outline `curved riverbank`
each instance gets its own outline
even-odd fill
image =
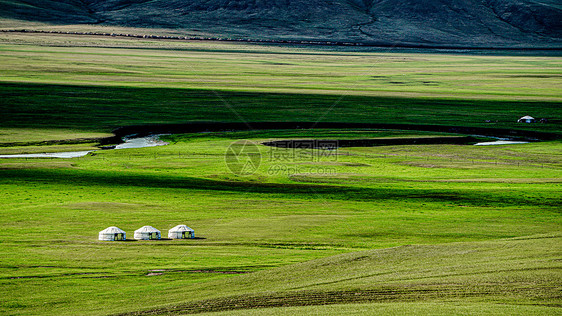
[[[51,140],[40,141],[18,142],[1,142],[0,147],[12,147],[35,146],[42,146],[65,145],[72,145],[83,144],[98,143],[101,145],[114,144],[118,144],[122,142],[121,137],[115,136],[102,137],[80,138],[69,139]]]
[[[169,144],[158,139],[158,135],[152,135],[150,136],[141,137],[119,138],[119,144],[110,146],[102,146],[99,150],[112,149],[127,149],[161,146]],[[83,157],[98,150],[88,150],[89,151],[75,151],[43,153],[12,154],[4,155],[0,155],[0,158],[76,158]],[[111,137],[106,140],[108,141],[115,137]]]
[[[277,129],[281,130],[288,129],[380,129],[423,131],[450,133],[469,135],[479,135],[500,138],[504,138],[528,141],[541,141],[562,139],[562,135],[555,133],[533,131],[502,129],[474,127],[431,125],[401,124],[367,123],[320,122],[194,122],[182,124],[159,124],[126,126],[115,129],[113,132],[119,138],[129,135],[134,135],[139,137],[157,134],[174,134],[208,132],[235,131],[244,131]]]
[[[351,147],[370,147],[379,146],[402,145],[418,145],[441,144],[459,144],[457,145],[472,144],[478,142],[478,139],[471,136],[450,136],[446,137],[415,137],[393,138],[381,138],[359,139],[324,140],[317,140],[303,139],[270,141],[262,143],[263,145],[281,148],[324,148],[329,149]]]
[[[337,140],[337,147],[366,147],[388,145],[433,144],[476,144],[479,140],[474,135],[496,138],[507,143],[518,143],[522,142],[561,139],[560,134],[531,131],[456,126],[424,125],[394,124],[325,122],[321,123],[301,122],[252,122],[244,123],[222,122],[195,122],[183,124],[161,124],[126,126],[113,130],[114,136],[98,138],[87,138],[30,142],[1,143],[0,147],[50,145],[65,145],[98,142],[100,149],[116,149],[149,147],[162,145],[148,139],[161,134],[176,134],[210,132],[266,130],[344,129],[377,129],[423,131],[464,134],[468,136],[455,136],[400,138],[378,138]],[[89,151],[8,155],[0,155],[0,158],[34,158],[38,157],[57,158],[66,158],[83,157],[94,150]],[[291,148],[295,148],[303,146],[310,148],[310,140],[283,140],[263,143],[269,146]]]

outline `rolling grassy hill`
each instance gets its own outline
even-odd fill
[[[562,43],[562,10],[558,2],[545,0],[454,0],[450,1],[436,0],[425,1],[409,0],[405,1],[391,0],[274,0],[196,0],[192,1],[170,0],[111,0],[107,1],[91,0],[66,0],[62,1],[40,0],[23,1],[19,0],[1,0],[0,5],[0,16],[11,22],[2,26],[25,26],[25,21],[40,22],[52,25],[83,25],[83,29],[92,29],[93,25],[114,26],[140,28],[136,32],[151,32],[145,28],[159,28],[186,35],[201,35],[250,39],[278,39],[339,41],[391,45],[441,45],[489,47],[560,47]]]
[[[244,310],[247,315],[254,308],[291,307],[308,306],[294,309],[294,313],[314,314],[328,311],[325,305],[338,304],[328,314],[338,314],[352,303],[379,303],[375,305],[353,306],[355,310],[373,313],[399,312],[406,309],[408,314],[424,312],[423,303],[441,303],[439,307],[433,307],[430,313],[443,314],[475,314],[511,314],[516,307],[522,313],[534,312],[540,314],[555,313],[555,309],[546,309],[558,304],[560,296],[561,266],[559,262],[561,236],[543,235],[526,238],[516,238],[490,242],[458,243],[430,246],[407,246],[343,254],[213,282],[188,288],[196,296],[213,293],[216,288],[229,288],[229,295],[205,300],[193,300],[189,303],[170,305],[156,309],[131,313],[127,315],[154,315],[187,314],[200,312]],[[498,303],[497,305],[476,305],[484,299]],[[272,314],[271,311],[257,310],[256,314]],[[407,307],[403,307],[404,302],[414,302]]]

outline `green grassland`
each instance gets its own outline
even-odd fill
[[[51,159],[12,159],[2,163],[2,226],[2,286],[6,299],[5,313],[61,314],[92,314],[124,312],[179,306],[192,313],[192,302],[205,301],[209,311],[231,309],[227,300],[250,296],[253,300],[240,302],[241,309],[260,307],[256,302],[283,301],[288,306],[309,305],[294,301],[294,294],[317,305],[338,303],[399,302],[362,308],[391,311],[403,309],[402,302],[416,301],[442,304],[434,311],[463,310],[465,304],[500,312],[536,310],[551,313],[558,311],[560,267],[560,181],[562,174],[559,142],[490,147],[451,145],[392,146],[340,149],[336,155],[310,162],[302,152],[289,161],[276,161],[270,151],[280,150],[260,145],[263,160],[256,175],[234,176],[225,165],[224,154],[229,144],[240,137],[240,133],[211,135],[168,136],[172,144],[165,147],[97,152],[87,157],[65,160],[66,165],[52,165],[60,161]],[[96,241],[97,232],[106,226],[117,225],[129,233],[147,223],[164,231],[184,221],[204,240],[109,243]],[[362,299],[347,298],[350,290],[366,293]],[[398,255],[392,250],[364,250],[397,247]],[[352,257],[330,257],[347,252]],[[431,304],[418,307],[421,311],[431,308]],[[397,295],[380,294],[384,289]],[[259,134],[256,143],[267,139]],[[345,275],[334,275],[332,268]],[[319,131],[325,135],[339,132]]]
[[[231,43],[178,42],[70,36],[0,34],[0,64],[1,123],[3,128],[41,128],[47,136],[54,129],[71,129],[105,134],[113,128],[125,125],[151,123],[180,123],[192,121],[322,121],[463,125],[553,131],[560,131],[560,57],[454,55],[446,54],[415,54],[384,52],[377,53],[330,50],[313,50],[309,48],[268,46]],[[515,123],[518,118],[526,114],[553,119],[551,124],[524,126]],[[88,39],[90,48],[84,46]],[[263,107],[271,110],[264,113]]]
[[[376,130],[319,130],[219,132],[161,136],[170,145],[150,148],[98,151],[80,159],[0,159],[0,314],[17,315],[184,314],[206,312],[213,314],[398,314],[473,315],[560,314],[561,272],[562,144],[559,140],[507,146],[421,145],[342,148],[335,151],[279,149],[259,144],[271,139],[351,139],[355,138],[441,136],[431,132]],[[372,122],[509,128],[560,133],[560,59],[555,57],[406,54],[328,51],[299,48],[232,44],[113,40],[84,47],[82,37],[32,38],[0,34],[0,143],[19,142],[18,146],[0,146],[0,154],[89,149],[92,144],[36,146],[38,141],[106,136],[112,129],[123,125],[201,121],[249,121]],[[163,232],[180,223],[194,228],[199,239],[181,240],[98,242],[97,232],[112,225],[125,229],[130,240],[135,229],[150,224]],[[253,175],[232,174],[224,160],[229,145],[242,138],[255,142],[262,161]],[[524,114],[552,118],[549,124],[516,125],[515,120]],[[422,85],[430,77],[436,86]]]

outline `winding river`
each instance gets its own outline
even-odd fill
[[[530,142],[521,141],[517,141],[505,140],[501,139],[501,140],[486,142],[480,142],[473,145],[477,146],[481,146],[500,145],[506,145],[521,144],[525,144]]]
[[[168,145],[168,143],[160,140],[158,136],[165,135],[170,135],[168,134],[158,134],[142,137],[123,137],[124,142],[115,146],[99,149],[104,150],[110,149],[113,150],[125,149],[142,148],[160,146]],[[92,150],[88,151],[61,152],[49,153],[18,154],[0,155],[0,158],[76,158],[83,157],[98,150]],[[503,138],[499,138],[495,141],[477,143],[473,145],[479,146],[502,145],[524,144],[529,142],[521,141],[514,141]],[[364,147],[360,145],[357,147]]]
[[[133,138],[124,137],[123,140],[124,142],[109,149],[122,149],[143,148],[148,147],[163,146],[169,144],[165,142],[160,140],[159,138],[162,134],[152,135],[144,137],[131,137]],[[96,151],[98,150],[92,150],[88,151],[63,152],[49,153],[20,154],[4,155],[0,155],[0,158],[76,158],[85,156],[92,152]]]

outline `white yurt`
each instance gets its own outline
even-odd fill
[[[141,240],[156,240],[161,239],[161,232],[157,229],[151,226],[143,226],[134,232],[134,239]]]
[[[190,239],[195,238],[194,230],[189,227],[185,225],[177,225],[168,231],[168,238],[173,239]]]
[[[126,240],[126,232],[117,227],[113,226],[105,229],[99,232],[99,240],[104,241],[119,241]]]
[[[536,119],[532,117],[527,115],[528,116],[524,116],[517,120],[519,121],[516,122],[521,123],[535,123]]]

